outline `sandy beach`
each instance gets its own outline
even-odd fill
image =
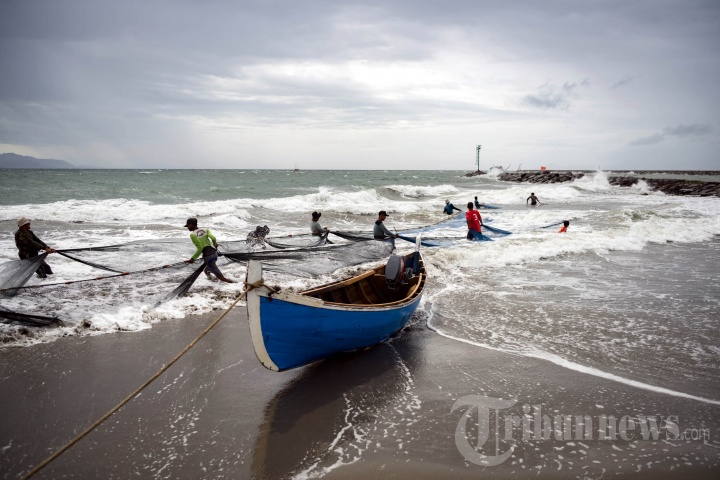
[[[544,361],[471,346],[433,333],[422,318],[390,341],[364,351],[339,356],[301,369],[277,374],[263,369],[253,355],[244,307],[238,307],[205,338],[139,396],[34,478],[363,478],[375,474],[387,478],[597,478],[617,475],[642,478],[718,478],[720,406],[640,389],[571,370]],[[68,339],[26,348],[6,348],[0,352],[2,427],[0,434],[0,469],[3,478],[18,478],[79,433],[146,380],[194,338],[219,312],[162,322],[147,330]],[[591,416],[591,440],[570,432],[569,438],[543,437],[542,421],[524,438],[522,426],[515,427],[508,438],[503,419],[522,416],[525,405],[532,430],[534,415]],[[602,440],[598,421],[603,416],[617,420],[658,416],[671,417],[656,439],[643,440],[639,425],[613,437]],[[490,461],[510,450],[509,457],[496,466],[480,465],[462,455],[463,443]],[[464,443],[455,437],[458,426],[473,400],[483,408],[470,409]],[[481,413],[490,420],[487,442],[478,445]],[[485,408],[486,402],[502,400],[513,406]],[[452,411],[457,399],[465,399],[466,405]]]

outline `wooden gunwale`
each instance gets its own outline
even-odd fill
[[[392,302],[376,304],[361,304],[341,303],[324,301],[325,305],[337,306],[341,306],[357,308],[370,307],[383,307],[392,306],[404,303],[416,296],[417,291],[421,285],[425,283],[426,276],[423,272],[419,276],[419,280],[411,292],[402,299]]]
[[[342,288],[353,283],[358,282],[367,278],[375,274],[377,269],[372,269],[358,276],[354,277],[335,283],[318,288],[306,291],[301,293],[303,295],[310,296],[314,296],[337,289]]]

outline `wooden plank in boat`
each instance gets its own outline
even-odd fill
[[[424,282],[424,274],[420,274],[420,276],[415,278],[420,278],[420,280],[413,286],[412,291],[405,296],[401,299],[396,301],[384,303],[380,303],[367,305],[359,304],[350,304],[343,302],[324,302],[325,305],[341,306],[364,307],[385,307],[397,305],[406,302],[412,298],[416,293],[419,288]]]
[[[360,275],[335,283],[318,288],[306,291],[301,293],[303,295],[308,295],[313,296],[336,289],[344,287],[358,281],[362,280],[375,274],[375,270],[370,270]]]

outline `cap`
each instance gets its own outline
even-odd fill
[[[379,212],[379,215],[383,215],[388,216],[387,212],[383,210]]]
[[[18,227],[22,227],[22,226],[30,223],[31,221],[31,220],[25,217],[22,217],[18,219],[17,222]]]
[[[197,219],[195,218],[188,218],[184,227],[188,227],[191,224],[197,225]]]

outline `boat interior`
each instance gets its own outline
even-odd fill
[[[419,266],[419,274],[414,274],[405,282],[393,289],[387,283],[385,272],[386,265],[382,265],[352,278],[302,292],[301,295],[309,296],[323,300],[326,304],[349,305],[358,307],[365,306],[391,306],[403,303],[415,297],[421,293],[426,279],[424,264],[420,257]],[[408,262],[412,259],[413,253],[405,256],[405,261]]]

